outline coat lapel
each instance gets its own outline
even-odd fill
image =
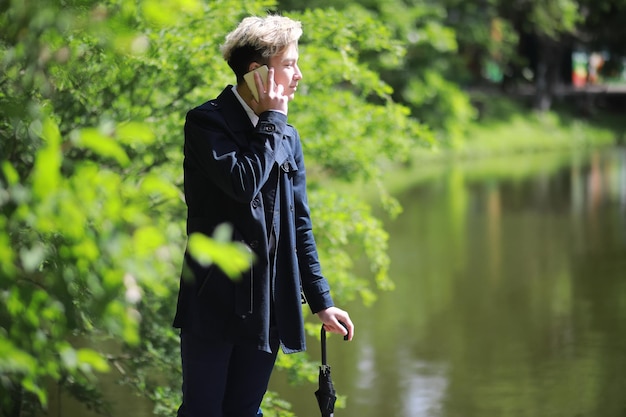
[[[229,127],[235,134],[238,143],[242,137],[246,137],[248,136],[242,133],[251,131],[254,127],[246,112],[232,91],[232,86],[228,85],[215,100],[216,103]]]

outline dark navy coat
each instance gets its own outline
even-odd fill
[[[218,97],[188,112],[185,125],[184,164],[184,187],[188,211],[187,234],[198,232],[211,236],[216,226],[225,222],[233,226],[233,238],[246,244],[255,253],[255,262],[239,280],[232,281],[216,266],[202,267],[186,253],[174,326],[187,329],[204,337],[254,345],[269,352],[270,304],[283,349],[288,354],[306,349],[302,314],[301,289],[313,313],[333,306],[328,283],[322,274],[312,228],[306,190],[305,170],[301,145],[297,130],[287,123],[287,116],[274,110],[261,113],[259,123],[255,128],[229,85]],[[271,283],[267,225],[263,192],[272,170],[278,171],[277,188],[279,205],[273,209],[276,243],[276,267],[275,282]]]

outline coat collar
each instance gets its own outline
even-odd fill
[[[223,116],[226,122],[234,132],[240,132],[252,129],[254,127],[245,110],[232,91],[232,85],[228,85],[224,89],[214,101],[217,105],[217,107],[223,109]]]

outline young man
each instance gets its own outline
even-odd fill
[[[328,284],[321,271],[307,203],[305,171],[301,144],[297,131],[287,123],[288,105],[293,98],[302,75],[298,66],[298,41],[302,33],[300,22],[272,14],[265,18],[247,17],[227,36],[222,49],[223,56],[236,75],[237,85],[226,87],[219,96],[190,111],[186,118],[184,154],[185,195],[188,208],[187,234],[198,232],[211,236],[216,226],[226,222],[233,227],[233,238],[246,244],[255,255],[254,264],[239,280],[230,280],[217,266],[203,267],[186,254],[174,326],[181,329],[181,354],[183,374],[183,400],[178,417],[256,417],[270,378],[279,346],[288,354],[305,350],[305,337],[302,313],[302,291],[311,309],[322,321],[327,331],[353,337],[354,327],[347,312],[334,306]],[[269,66],[266,80],[256,73],[254,79],[258,92],[257,101],[244,80],[244,74],[264,65]]]

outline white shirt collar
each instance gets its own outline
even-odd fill
[[[243,99],[238,93],[236,85],[232,86],[232,90],[234,94],[243,107],[249,117],[251,122],[252,122],[253,126],[256,126],[259,120],[259,118],[250,107]]]

